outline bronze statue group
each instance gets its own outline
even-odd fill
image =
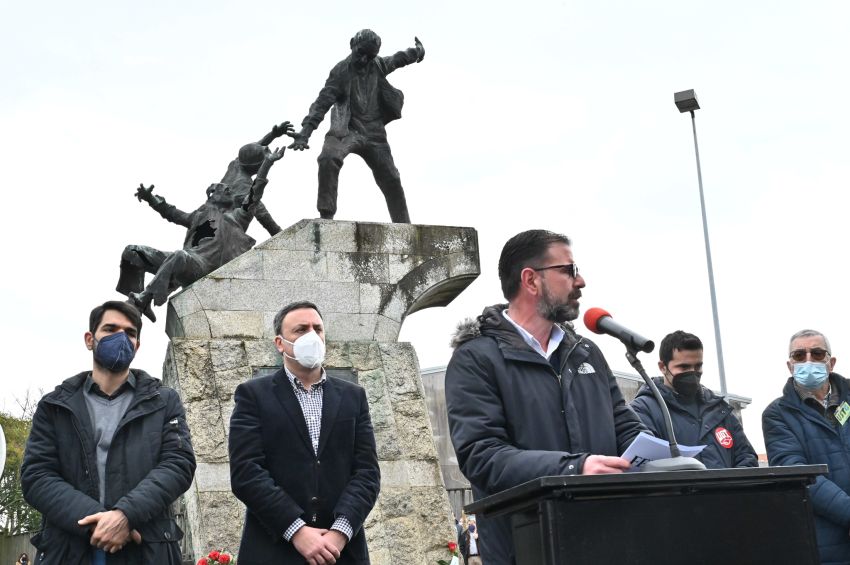
[[[144,245],[127,245],[122,254],[119,279],[116,289],[152,321],[156,320],[152,306],[161,306],[171,293],[196,281],[250,249],[257,242],[246,233],[251,220],[255,217],[271,236],[282,230],[261,201],[270,167],[284,155],[284,147],[271,151],[268,146],[276,139],[285,135],[294,138],[289,148],[299,151],[310,149],[307,141],[332,107],[331,124],[318,159],[318,192],[317,207],[322,219],[333,219],[337,211],[338,178],[345,158],[352,153],[359,155],[372,170],[376,183],[385,197],[392,223],[411,223],[399,172],[395,166],[386,133],[385,125],[401,116],[404,94],[389,83],[386,76],[401,67],[422,61],[426,51],[417,37],[414,46],[386,57],[378,57],[382,39],[374,32],[365,28],[350,39],[351,54],[334,66],[298,131],[287,121],[275,126],[259,141],[242,146],[221,180],[206,189],[207,200],[192,213],[181,211],[153,192],[153,186],[140,185],[135,194],[138,199],[147,203],[165,219],[187,228],[182,250],[165,252]],[[145,286],[145,273],[154,274],[153,279]]]

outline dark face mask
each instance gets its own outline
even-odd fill
[[[675,391],[679,394],[686,397],[691,398],[695,397],[700,388],[701,372],[692,371],[688,371],[672,376],[672,385]]]
[[[94,342],[94,359],[101,366],[111,372],[116,373],[122,372],[130,366],[135,354],[135,349],[129,337],[123,332],[117,332]]]

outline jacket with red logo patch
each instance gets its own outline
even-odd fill
[[[696,458],[704,463],[708,469],[717,469],[739,467],[756,467],[758,463],[756,454],[745,434],[742,426],[728,402],[716,395],[708,388],[701,386],[700,397],[695,410],[686,406],[679,394],[665,385],[661,376],[653,378],[669,409],[676,439],[679,444],[693,446],[706,445],[706,447]],[[630,405],[649,429],[658,437],[669,440],[662,412],[650,389],[644,384]]]

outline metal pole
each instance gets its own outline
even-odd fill
[[[709,280],[711,302],[715,335],[721,391],[721,394],[725,399],[727,392],[720,329],[715,288],[712,262],[706,213],[703,187],[695,121],[695,114],[692,109],[690,113],[692,121],[699,189],[706,257]]]

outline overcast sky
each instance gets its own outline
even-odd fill
[[[333,65],[347,55],[349,37],[368,26],[383,38],[382,56],[413,45],[417,35],[428,50],[424,62],[398,70],[389,80],[405,93],[404,117],[387,128],[414,223],[469,226],[478,229],[482,274],[450,307],[414,313],[404,324],[400,338],[415,344],[422,368],[445,365],[451,354],[447,344],[456,322],[502,300],[495,270],[503,242],[522,229],[544,228],[568,234],[587,283],[581,307],[606,307],[620,322],[657,341],[677,328],[698,334],[706,345],[704,385],[719,388],[690,117],[674,108],[673,92],[694,88],[702,105],[697,123],[729,392],[754,399],[745,412],[745,428],[756,449],[764,451],[759,416],[786,380],[787,338],[807,326],[828,334],[842,371],[842,354],[850,351],[846,196],[850,175],[847,110],[850,3],[836,2],[384,2],[63,2],[49,1],[5,5],[0,30],[0,145],[8,204],[1,230],[4,269],[0,282],[0,339],[4,369],[0,407],[13,411],[26,390],[50,390],[63,379],[92,366],[83,339],[90,308],[114,297],[121,249],[131,242],[173,251],[182,245],[184,229],[167,223],[132,196],[140,182],[156,184],[156,192],[187,212],[202,204],[208,183],[219,180],[242,144],[259,139],[275,123],[287,120],[300,124]],[[272,170],[264,202],[282,227],[316,215],[316,159],[328,121],[324,120],[306,153],[289,152]],[[352,155],[341,172],[338,220],[390,221],[384,202],[364,163]],[[136,365],[159,377],[165,350],[164,307],[157,324],[145,324]],[[595,337],[613,369],[632,372],[617,341]],[[268,236],[256,222],[248,232],[260,242]],[[640,356],[647,368],[655,368],[657,353]]]

